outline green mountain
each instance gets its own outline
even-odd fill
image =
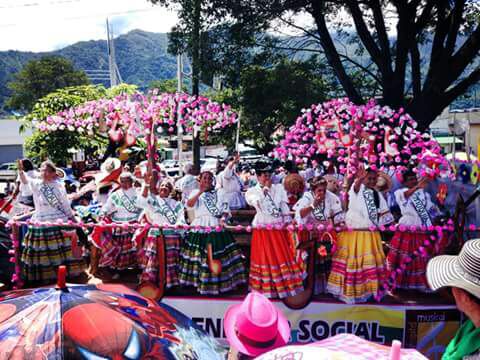
[[[144,89],[152,80],[161,79],[169,79],[176,76],[176,58],[167,53],[167,34],[161,33],[152,33],[139,30],[134,30],[115,39],[115,56],[120,73],[124,82],[137,85]],[[0,52],[0,108],[9,94],[7,83],[12,80],[13,75],[21,69],[24,64],[31,60],[47,55],[60,55],[72,61],[76,68],[84,70],[108,70],[108,56],[106,39],[96,41],[87,41],[79,42],[56,51],[39,53],[16,51],[6,51]]]

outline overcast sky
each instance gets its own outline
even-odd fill
[[[106,32],[105,19],[108,17],[113,26],[115,36],[122,34],[134,29],[140,29],[153,32],[168,32],[177,20],[175,12],[158,6],[154,6],[146,0],[0,0],[0,50],[47,51],[54,50],[82,40],[97,40],[106,38]]]

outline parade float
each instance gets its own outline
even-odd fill
[[[477,230],[471,210],[476,185],[479,179],[478,163],[450,163],[441,153],[440,147],[429,135],[417,131],[415,122],[403,109],[395,110],[370,101],[365,105],[355,105],[347,99],[335,99],[303,110],[294,125],[285,132],[273,154],[276,158],[310,166],[335,162],[343,185],[351,180],[361,167],[367,166],[382,171],[398,183],[398,174],[407,167],[414,167],[418,174],[431,180],[430,191],[441,206],[449,211],[450,216],[428,227],[381,226],[361,230],[386,233],[403,232],[418,232],[429,234],[424,244],[414,251],[410,260],[427,255],[441,239],[447,238],[454,248],[460,246],[464,236],[471,237]],[[446,303],[434,296],[411,297],[402,295],[382,301],[358,305],[350,305],[339,302],[327,296],[314,296],[312,291],[315,267],[310,266],[307,290],[299,300],[276,302],[292,323],[292,342],[303,343],[322,340],[341,333],[351,333],[382,344],[389,344],[396,339],[402,340],[406,346],[416,348],[429,357],[438,356],[459,326],[461,315],[451,303]],[[110,146],[107,151],[129,147],[140,141],[146,143],[149,172],[157,166],[157,138],[164,133],[176,134],[181,126],[182,132],[196,134],[200,131],[205,139],[211,133],[236,123],[237,115],[229,106],[216,103],[204,97],[193,97],[186,94],[160,94],[154,91],[147,94],[136,93],[120,95],[112,99],[94,100],[32,123],[41,132],[67,131],[95,135],[108,133]],[[224,339],[222,320],[228,306],[239,303],[244,294],[235,294],[212,298],[169,291],[161,300],[190,316],[195,322],[217,338]],[[19,251],[18,227],[29,222],[11,221],[13,250],[11,261],[15,263],[14,282],[19,289],[22,285]],[[386,293],[395,290],[397,275],[402,273],[408,264],[408,259],[389,275],[381,290]],[[288,231],[353,231],[346,227],[328,228],[287,224]],[[237,224],[229,227],[230,231],[250,236],[252,225]],[[63,225],[90,228],[97,226],[112,227],[117,225],[103,223],[93,224],[69,222]],[[318,244],[312,243],[309,249],[313,260],[319,253]],[[221,227],[205,227],[206,232],[222,231]],[[145,224],[127,224],[123,226],[141,229]],[[189,231],[189,225],[171,228]],[[266,230],[279,228],[266,225]],[[459,202],[458,193],[463,195]],[[345,196],[341,189],[339,195]]]

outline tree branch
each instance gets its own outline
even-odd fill
[[[284,46],[275,46],[277,45],[272,46],[263,44],[257,42],[255,45],[263,48],[267,48],[279,50],[290,51],[296,53],[304,51],[305,52],[309,52],[321,54],[326,56],[325,52],[319,49],[301,48],[292,47]],[[380,78],[369,69],[365,66],[361,64],[349,57],[338,52],[338,55],[342,60],[350,63],[357,67],[369,75],[375,80],[381,84]]]
[[[444,96],[447,104],[449,104],[454,101],[457,97],[461,95],[471,86],[475,84],[480,81],[480,66],[475,69],[475,70],[471,72],[469,76],[461,81],[456,85],[452,88],[447,91]]]
[[[334,70],[348,97],[354,102],[358,104],[363,101],[361,96],[355,87],[352,80],[346,72],[339,55],[336,50],[335,46],[327,27],[322,9],[322,4],[316,0],[311,0],[311,13],[316,23],[318,32],[320,37],[320,41],[326,57],[330,65]]]
[[[429,0],[425,5],[415,24],[416,33],[419,34],[426,26],[429,20],[431,20],[432,15],[432,11],[434,7],[435,1],[431,0]],[[418,5],[419,1],[417,1],[417,6],[416,4],[415,9],[419,6]]]
[[[480,50],[480,24],[474,31],[455,54],[453,56],[449,62],[449,68],[448,74],[446,74],[445,80],[448,81],[447,86],[460,77],[463,72],[467,67],[475,58],[478,54]]]
[[[377,65],[381,73],[385,75],[389,74],[389,68],[384,57],[383,57],[381,52],[374,40],[364,20],[362,11],[359,6],[358,1],[354,0],[347,0],[346,3],[351,13],[358,34],[362,42],[372,58],[372,59]]]
[[[382,11],[381,5],[379,0],[372,0],[370,2],[373,13],[375,25],[383,56],[385,59],[385,63],[388,64],[389,71],[391,71],[391,63],[390,44],[386,27]]]
[[[463,11],[465,4],[465,0],[456,0],[454,8],[449,16],[450,22],[450,28],[448,32],[445,48],[445,56],[450,56],[454,53],[457,37],[462,20]]]
[[[421,74],[420,55],[417,42],[411,46],[410,50],[411,68],[412,76],[413,96],[418,97],[421,92]]]
[[[302,31],[306,34],[320,41],[320,37],[313,32],[302,27],[282,17],[279,18],[279,19],[286,24],[298,30],[300,30]]]

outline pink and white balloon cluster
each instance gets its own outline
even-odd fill
[[[372,168],[384,171],[404,169],[408,166],[413,167],[419,166],[421,174],[433,177],[437,175],[447,175],[451,172],[449,162],[441,155],[441,147],[430,135],[416,130],[417,124],[402,108],[396,111],[387,106],[380,106],[373,99],[364,105],[355,105],[346,98],[341,98],[314,105],[307,109],[302,110],[302,114],[297,119],[295,124],[289,128],[284,137],[274,151],[274,155],[282,160],[293,159],[298,163],[306,163],[314,159],[336,160],[339,165],[339,172],[352,176],[356,172],[360,163],[367,165]]]
[[[92,135],[97,132],[104,132],[108,129],[112,130],[122,129],[132,136],[136,137],[144,132],[145,125],[151,122],[166,129],[170,133],[174,133],[178,124],[182,125],[185,131],[190,132],[194,130],[214,131],[236,123],[238,115],[227,105],[217,103],[204,96],[192,96],[182,93],[158,93],[158,91],[152,91],[147,94],[137,93],[131,95],[123,94],[111,99],[103,99],[87,102],[79,106],[62,111],[43,120],[36,120],[32,122],[36,129],[45,132],[64,130]]]

